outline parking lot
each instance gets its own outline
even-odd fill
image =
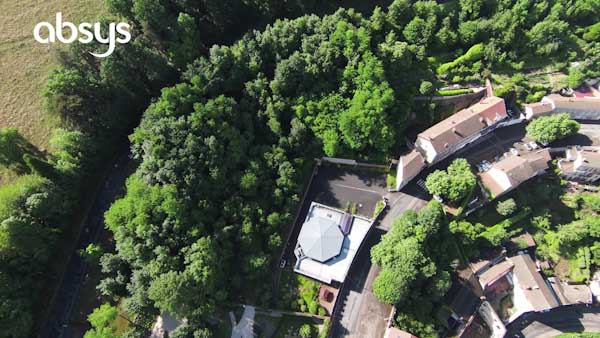
[[[386,179],[387,175],[384,171],[370,168],[344,166],[340,167],[324,163],[319,170],[311,186],[312,200],[326,205],[344,210],[356,206],[357,213],[368,218],[372,218],[376,207],[377,202],[382,200],[383,196],[387,193]]]

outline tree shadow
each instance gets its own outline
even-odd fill
[[[26,162],[25,157],[31,157],[45,159],[45,154],[42,152],[21,135],[16,128],[6,128],[4,129],[0,129],[0,164],[14,171],[18,174],[22,174],[31,172]]]

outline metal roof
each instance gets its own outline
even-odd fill
[[[322,217],[317,216],[311,218],[303,225],[298,238],[298,242],[304,255],[317,261],[324,262],[338,255],[341,251],[344,237],[338,225],[332,220]]]

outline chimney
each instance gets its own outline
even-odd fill
[[[491,82],[489,78],[486,78],[486,97],[490,97],[494,96],[493,91],[493,87]]]
[[[464,136],[455,129],[457,128],[452,128],[452,132],[459,136],[459,137],[463,138]]]

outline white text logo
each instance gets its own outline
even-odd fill
[[[48,22],[40,22],[34,27],[33,34],[36,41],[45,44],[53,43],[57,40],[66,44],[71,43],[77,40],[81,43],[87,44],[95,40],[103,44],[108,43],[108,48],[106,52],[102,53],[94,53],[90,52],[93,56],[103,58],[112,54],[117,43],[123,44],[131,41],[130,26],[128,23],[110,23],[107,36],[103,36],[101,30],[101,24],[97,23],[93,24],[85,22],[81,23],[77,26],[69,21],[62,22],[62,12],[56,13],[56,25],[54,26]],[[42,32],[44,28],[47,32],[47,37],[42,37]],[[120,35],[118,38],[117,33]]]

